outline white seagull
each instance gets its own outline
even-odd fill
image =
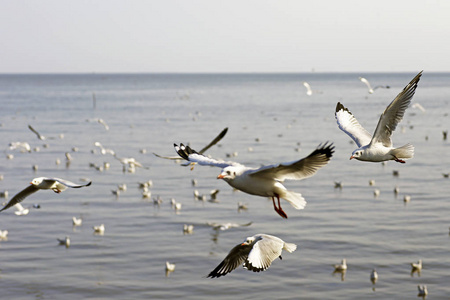
[[[303,82],[303,84],[307,90],[306,94],[309,96],[313,95],[311,94],[313,93],[311,88],[308,82]]]
[[[406,109],[409,105],[414,94],[422,73],[421,70],[411,81],[397,96],[387,107],[381,116],[373,136],[361,126],[352,113],[339,102],[337,103],[335,115],[337,121],[338,127],[352,138],[356,143],[359,148],[354,150],[350,159],[354,158],[361,161],[380,162],[390,160],[394,160],[401,163],[405,163],[404,159],[412,158],[414,154],[414,146],[409,143],[399,148],[394,148],[392,144],[391,136],[396,127],[403,117]]]
[[[7,209],[12,206],[18,204],[24,200],[28,196],[36,192],[41,189],[50,189],[57,193],[61,193],[63,191],[67,189],[67,187],[74,188],[79,188],[91,185],[92,181],[84,185],[78,185],[72,182],[63,179],[55,178],[37,177],[31,181],[29,186],[14,196],[0,211],[0,212]]]
[[[369,94],[373,94],[375,89],[381,88],[385,88],[389,89],[391,87],[389,86],[384,86],[380,85],[373,88],[372,89],[371,85],[367,79],[363,77],[359,77],[359,80],[364,83],[365,83],[368,89]]]
[[[73,226],[81,226],[82,224],[82,219],[80,218],[77,219],[74,215],[74,217],[72,217],[72,220]]]
[[[93,226],[94,233],[99,235],[103,235],[104,234],[105,228],[104,224],[102,224],[98,226]]]
[[[278,256],[281,260],[282,249],[291,253],[296,250],[297,246],[292,243],[287,243],[275,236],[264,234],[258,234],[251,237],[247,237],[244,242],[234,247],[220,264],[212,271],[211,271],[207,277],[216,278],[224,276],[232,271],[242,264],[245,269],[255,272],[265,271]]]
[[[228,128],[224,128],[219,135],[214,138],[209,144],[204,147],[197,153],[202,154],[206,151],[211,147],[218,143],[226,134],[228,130]],[[155,153],[152,153],[156,156],[160,158],[168,159],[173,160],[178,160],[181,158],[178,156],[162,156]]]
[[[265,197],[271,197],[275,210],[283,219],[288,217],[281,207],[280,198],[286,199],[295,209],[303,209],[307,203],[300,193],[291,192],[284,187],[282,183],[285,179],[297,180],[301,180],[312,176],[322,167],[328,163],[334,151],[333,145],[325,143],[321,145],[308,156],[297,161],[264,166],[259,168],[250,168],[235,162],[230,162],[209,158],[196,152],[188,146],[174,144],[175,149],[180,156],[194,164],[215,166],[223,168],[217,178],[225,180],[228,184],[234,188],[249,194]],[[275,197],[278,201],[278,207],[275,202]]]

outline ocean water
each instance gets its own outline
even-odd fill
[[[410,142],[415,146],[415,157],[403,165],[392,161],[383,164],[348,160],[356,145],[336,125],[334,114],[336,102],[342,102],[369,132],[373,132],[382,111],[415,75],[411,73],[387,74],[166,74],[0,75],[0,135],[4,150],[0,158],[0,191],[9,191],[9,199],[28,185],[35,176],[58,177],[81,183],[92,179],[91,187],[67,190],[60,194],[41,190],[24,200],[23,205],[41,204],[25,216],[16,216],[13,208],[0,213],[0,230],[9,230],[8,240],[0,241],[0,285],[2,299],[229,299],[417,299],[417,285],[427,285],[430,299],[448,299],[450,295],[450,207],[449,202],[450,180],[442,175],[450,171],[449,141],[442,138],[450,126],[449,115],[450,74],[424,71],[412,103],[420,103],[427,111],[409,107],[393,136],[394,144],[399,146]],[[285,182],[289,189],[302,194],[308,203],[304,210],[296,210],[283,200],[282,205],[289,218],[284,220],[274,212],[271,200],[238,192],[217,178],[219,168],[196,166],[192,170],[175,161],[158,158],[151,153],[174,156],[173,143],[188,143],[198,151],[226,127],[230,128],[222,141],[206,152],[213,157],[233,160],[251,166],[296,160],[306,156],[322,143],[332,141],[336,148],[330,163],[306,180]],[[253,273],[240,267],[226,276],[218,279],[205,278],[236,244],[257,233],[272,234],[299,246],[294,253],[286,253],[265,272]],[[121,163],[112,156],[100,154],[95,141],[114,150],[119,157],[134,157],[146,167],[124,172]],[[206,222],[253,223],[249,226],[215,232]],[[144,199],[137,183],[152,180],[152,198],[162,197],[160,208],[151,199]],[[220,189],[217,203],[194,200],[194,189],[207,196],[212,189]],[[27,153],[8,149],[9,142],[25,142],[40,150]],[[390,89],[378,89],[371,95],[357,76],[367,77],[373,85],[389,85]],[[345,257],[349,268],[344,275],[333,273],[334,268]],[[411,274],[411,263],[423,259],[423,272]],[[106,228],[104,235],[95,235],[92,227],[103,223]],[[59,246],[56,239],[70,236],[71,247]],[[165,261],[176,263],[176,270],[166,276]],[[28,128],[30,124],[48,139],[40,141]],[[128,189],[116,197],[112,192],[120,184],[126,184]],[[368,279],[373,268],[380,277],[374,286]],[[84,218],[82,226],[72,227],[72,216]],[[183,234],[183,224],[194,224],[193,234]],[[306,95],[302,81],[308,81],[315,93]],[[169,204],[172,198],[183,205],[178,213]],[[237,211],[237,202],[247,203],[249,210]],[[98,171],[92,165],[101,166],[110,162],[109,170]],[[343,189],[335,189],[334,181],[342,181]],[[102,119],[110,126],[108,131],[97,120]],[[411,202],[403,202],[404,195],[411,195]],[[66,163],[65,152],[72,156],[70,163]],[[380,189],[380,196],[374,197],[374,189]],[[396,186],[401,190],[396,197],[393,191]],[[192,186],[191,179],[197,179],[197,186]]]

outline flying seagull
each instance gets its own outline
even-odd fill
[[[235,162],[219,160],[209,158],[182,144],[178,145],[174,144],[176,152],[184,159],[189,161],[194,164],[214,166],[223,168],[217,179],[223,179],[231,186],[246,193],[254,195],[272,198],[275,211],[283,218],[287,218],[286,214],[281,207],[280,198],[286,199],[295,209],[303,209],[307,203],[300,193],[291,192],[284,187],[282,183],[285,179],[300,180],[313,176],[319,169],[328,163],[334,151],[334,145],[326,143],[321,145],[308,156],[297,161],[264,166],[259,168],[250,168]],[[278,201],[278,207],[275,202],[275,197]]]
[[[33,179],[30,183],[30,185],[20,192],[15,195],[0,211],[0,212],[7,209],[16,204],[22,202],[25,198],[41,189],[50,189],[57,193],[61,193],[63,191],[67,189],[67,187],[74,188],[79,188],[91,185],[92,181],[84,185],[78,185],[72,182],[57,178],[53,178],[39,177]]]
[[[361,161],[380,162],[390,160],[394,160],[400,163],[405,163],[404,159],[412,158],[414,154],[414,146],[409,143],[399,148],[394,148],[392,144],[391,135],[403,117],[405,112],[411,101],[416,89],[422,73],[421,70],[387,107],[381,116],[373,136],[361,126],[352,113],[338,101],[335,112],[335,116],[337,121],[338,127],[353,139],[359,148],[354,150],[350,159],[354,158]]]
[[[275,236],[264,234],[258,234],[251,237],[247,237],[244,242],[234,247],[220,264],[212,271],[211,271],[207,277],[216,278],[224,276],[232,271],[242,264],[244,268],[254,272],[260,272],[266,270],[276,258],[282,259],[281,254],[283,249],[291,253],[296,250],[297,246],[294,244],[285,242],[281,239]]]
[[[376,89],[380,88],[384,88],[389,89],[390,87],[391,86],[386,86],[380,85],[376,86],[373,88],[372,89],[371,85],[367,79],[363,77],[359,77],[359,80],[364,83],[365,83],[368,89],[369,94],[373,94]]]
[[[218,143],[226,134],[228,130],[228,128],[224,128],[219,135],[214,138],[209,144],[204,147],[197,153],[202,154],[205,152],[211,147]],[[169,156],[171,157],[166,156],[162,156],[155,153],[152,153],[156,156],[160,158],[168,159],[173,160],[178,160],[181,158],[178,156]]]

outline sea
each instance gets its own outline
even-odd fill
[[[0,201],[5,203],[37,177],[62,178],[81,185],[92,181],[91,186],[55,193],[50,190],[38,191],[23,200],[22,205],[30,210],[28,215],[16,216],[14,206],[0,213],[0,230],[8,230],[8,236],[0,241],[0,299],[401,299],[450,299],[450,177],[450,140],[444,137],[450,126],[450,73],[433,73],[424,71],[412,102],[392,136],[395,146],[411,143],[415,146],[415,156],[403,165],[394,161],[376,163],[348,160],[357,146],[337,125],[335,118],[336,103],[342,102],[369,132],[373,132],[384,109],[420,70],[408,73],[170,74],[0,74],[0,132],[2,152],[0,156]],[[225,128],[229,131],[218,143],[206,151],[205,155],[256,167],[301,159],[326,142],[334,144],[335,151],[329,163],[308,179],[283,183],[288,189],[303,195],[307,202],[305,209],[296,211],[287,201],[280,202],[289,219],[283,219],[274,211],[271,199],[246,194],[235,190],[217,176],[221,170],[216,167],[183,164],[182,160],[171,160],[154,156],[176,156],[173,144],[187,144],[197,151],[203,148]],[[292,253],[285,252],[266,271],[257,273],[239,267],[225,276],[213,279],[206,277],[237,244],[258,233],[274,235],[299,247]],[[125,167],[118,158],[134,158],[142,167]],[[211,223],[247,225],[223,230],[213,228]],[[347,260],[348,270],[344,273],[334,272],[334,265]],[[17,142],[28,142],[31,152],[10,146]],[[428,297],[418,297],[418,286],[427,285]],[[375,89],[372,95],[359,77],[367,78]],[[422,272],[412,272],[411,263],[423,262]],[[93,226],[105,225],[104,234],[94,233]],[[72,217],[82,218],[82,226],[72,226]],[[166,272],[166,261],[176,265],[174,272]],[[375,268],[379,279],[373,284],[369,277]],[[152,182],[145,196],[140,183]],[[310,83],[312,94],[308,96],[302,82]],[[183,232],[184,224],[194,226],[192,233]],[[67,235],[71,246],[58,245]],[[209,196],[214,188],[220,190],[215,200]],[[98,143],[116,154],[102,153]],[[29,125],[46,138],[41,139],[29,129]],[[181,209],[174,209],[173,201],[181,204]],[[238,203],[246,204],[247,209],[238,209]]]

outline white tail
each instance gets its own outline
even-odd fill
[[[292,191],[285,190],[281,196],[280,194],[280,197],[286,200],[295,208],[299,210],[300,209],[304,209],[304,206],[305,208],[307,202],[306,201],[302,196],[300,193],[290,192]]]
[[[297,245],[292,243],[286,243],[285,241],[283,249],[291,253],[297,249]]]
[[[413,157],[414,155],[414,146],[408,143],[408,144],[405,145],[400,147],[393,150],[393,153],[397,158],[402,159],[408,159]]]

